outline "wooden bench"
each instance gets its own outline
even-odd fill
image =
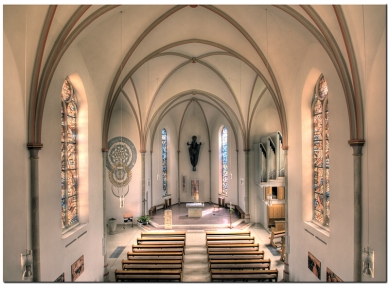
[[[128,252],[127,255],[127,259],[168,259],[172,260],[175,259],[179,260],[183,260],[183,252],[179,252],[167,251],[169,252],[164,251],[160,252],[156,251],[151,251],[153,252]]]
[[[258,243],[254,244],[242,243],[224,243],[220,244],[212,243],[213,244],[208,244],[207,247],[209,253],[213,251],[222,250],[222,251],[231,250],[236,250],[234,251],[241,250],[250,250],[259,251],[259,245]]]
[[[234,231],[207,231],[205,232],[207,237],[210,236],[220,236],[218,237],[227,236],[235,235],[242,236],[250,236],[251,234],[251,232],[249,231],[244,231],[236,230]]]
[[[228,282],[245,281],[252,280],[263,281],[267,281],[278,282],[278,270],[276,269],[271,270],[253,269],[248,270],[232,269],[211,269],[211,281],[216,282],[224,281]]]
[[[123,270],[128,269],[159,269],[170,270],[181,269],[182,271],[182,267],[183,261],[178,259],[174,260],[164,259],[133,259],[127,260],[123,259],[122,262],[122,268]]]
[[[210,260],[209,263],[209,268],[212,269],[261,269],[266,270],[264,269],[270,270],[271,263],[271,259],[246,259],[238,260],[224,259],[222,260]]]
[[[123,281],[128,282],[135,281],[133,282],[146,281],[152,281],[150,282],[161,281],[167,282],[174,281],[181,281],[181,269],[173,270],[123,270],[115,269],[115,282]]]
[[[254,259],[264,259],[264,251],[262,250],[260,251],[214,251],[208,252],[208,256],[209,260],[214,260],[227,259],[233,260]]]
[[[149,210],[149,217],[151,218],[153,214],[154,212],[155,214],[156,210],[155,206],[152,206]]]
[[[141,238],[146,237],[185,237],[186,233],[186,231],[152,231],[150,232],[141,232]]]
[[[235,211],[238,211],[240,215],[241,220],[242,219],[245,219],[245,213],[238,205],[234,205],[235,207]]]
[[[165,209],[166,208],[164,203],[162,204],[155,205],[151,207],[150,207],[149,211],[149,215],[151,218],[153,214],[156,213],[157,208],[160,207],[161,207]]]
[[[140,237],[142,238],[137,238],[137,244],[180,244],[185,245],[185,237]]]
[[[285,236],[285,230],[281,230],[283,231],[273,231],[271,232],[271,236],[269,237],[270,241],[270,245],[271,245],[276,248],[281,247],[282,244],[281,239],[281,238]],[[280,238],[279,242],[274,240],[278,238]]]
[[[153,251],[167,251],[184,252],[184,245],[182,244],[145,244],[137,245],[133,244],[132,246],[132,250],[133,252],[144,251],[150,252]]]
[[[233,242],[246,243],[254,243],[255,241],[255,237],[253,236],[230,236],[226,237],[212,236],[207,236],[207,242],[208,244],[215,243],[220,243],[224,242],[229,243]]]

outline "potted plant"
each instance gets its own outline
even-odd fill
[[[115,218],[112,218],[108,220],[109,235],[113,235],[116,234],[116,229],[117,225],[116,220]]]
[[[147,225],[149,223],[150,217],[146,215],[143,215],[139,217],[137,221],[142,224],[145,225]]]

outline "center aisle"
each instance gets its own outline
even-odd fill
[[[206,246],[206,233],[202,230],[187,230],[185,240],[186,240],[184,260],[183,268],[182,273],[182,282],[209,282],[211,281],[209,269],[208,264],[208,256]]]

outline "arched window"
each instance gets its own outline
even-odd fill
[[[313,221],[325,227],[329,227],[330,219],[330,188],[329,165],[329,119],[328,94],[328,87],[325,78],[321,76],[316,85],[313,101],[313,142],[313,203]]]
[[[167,133],[166,129],[163,128],[162,131],[162,177],[163,191],[162,195],[163,197],[167,196],[168,192],[167,194]]]
[[[62,227],[63,231],[78,224],[78,210],[77,206],[78,198],[77,177],[78,179],[77,163],[78,159],[77,154],[77,103],[72,86],[68,79],[65,79],[62,86],[61,103],[61,189],[62,211]]]
[[[222,174],[221,172],[222,178],[222,194],[227,196],[228,192],[228,134],[227,129],[225,126],[222,128],[221,135],[221,164]]]

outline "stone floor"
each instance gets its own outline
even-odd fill
[[[109,273],[109,281],[114,283],[115,279],[114,273],[115,269],[121,269],[121,263],[122,259],[126,259],[126,253],[131,250],[132,244],[136,244],[136,240],[142,231],[155,230],[163,230],[163,222],[164,210],[160,209],[151,219],[152,225],[142,228],[135,223],[133,227],[127,224],[123,230],[123,224],[118,224],[116,234],[107,236],[107,257]],[[173,205],[171,209],[173,213],[173,230],[206,230],[229,229],[230,225],[230,217],[228,209],[220,208],[215,210],[213,205],[205,203],[203,213],[203,217],[199,218],[188,218],[186,206],[183,202],[181,205]],[[264,244],[269,244],[269,232],[259,224],[247,224],[234,213],[231,216],[231,220],[234,230],[239,229],[246,229],[251,231],[251,233],[255,238],[255,242],[260,244],[260,250],[264,250],[265,254],[265,258],[271,258],[271,269],[279,269],[279,281],[283,280],[283,273],[284,263],[279,260],[279,256],[273,256]],[[118,257],[111,256],[118,247],[123,247],[124,249]]]

